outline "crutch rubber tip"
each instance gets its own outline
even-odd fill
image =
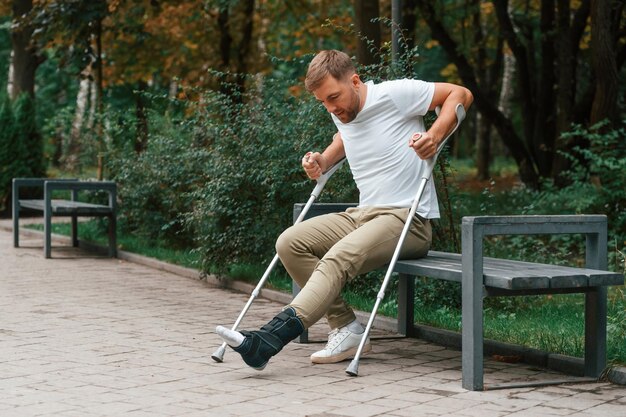
[[[358,361],[354,360],[352,360],[350,364],[346,369],[346,373],[351,376],[358,376]]]
[[[215,362],[222,363],[225,352],[225,348],[224,346],[220,346],[211,356],[211,357]]]

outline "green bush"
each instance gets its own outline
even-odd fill
[[[610,293],[608,306],[607,321],[607,337],[609,341],[615,341],[609,344],[607,350],[607,358],[609,362],[619,362],[626,363],[626,296],[624,293],[624,287],[614,289],[616,290]]]
[[[22,94],[14,101],[15,117],[15,132],[17,141],[23,144],[26,150],[25,156],[22,162],[26,165],[26,169],[29,176],[36,177],[44,177],[46,172],[43,150],[43,140],[37,126],[35,106],[34,100],[27,94]]]
[[[533,199],[524,209],[523,213],[534,214],[605,214],[608,219],[609,269],[624,271],[624,258],[623,254],[626,250],[626,155],[625,128],[606,130],[602,123],[588,129],[577,126],[570,132],[563,136],[563,140],[575,137],[582,138],[589,145],[576,147],[573,153],[565,155],[572,161],[572,168],[563,174],[568,180],[570,184],[559,190],[551,184],[546,184],[543,190],[535,194]],[[584,244],[571,238],[562,238],[557,241],[569,253],[571,258],[583,259]]]
[[[315,184],[306,178],[301,167],[301,158],[309,150],[323,150],[330,142],[335,129],[322,107],[308,96],[298,97],[290,92],[290,86],[296,95],[301,89],[292,86],[293,81],[269,76],[251,88],[242,101],[216,92],[208,92],[203,101],[205,106],[197,120],[200,139],[211,153],[211,163],[206,166],[206,183],[192,194],[196,204],[193,211],[187,216],[187,224],[196,234],[198,249],[203,255],[205,269],[216,268],[224,270],[232,262],[264,263],[273,255],[275,239],[291,222],[293,203],[306,202]],[[320,200],[355,201],[356,195],[346,168],[339,171],[327,185]]]
[[[134,137],[124,138],[120,133],[127,124],[123,122],[119,131],[113,133],[115,144],[107,154],[108,165],[112,178],[118,185],[118,196],[120,204],[119,219],[122,227],[140,237],[167,242],[171,247],[190,247],[193,243],[193,232],[183,226],[183,217],[195,207],[189,193],[206,180],[205,169],[210,163],[208,151],[194,143],[191,126],[181,122],[175,122],[168,116],[161,116],[152,112],[150,119],[151,132],[147,148],[141,153],[137,154],[132,147]]]
[[[136,120],[127,114],[108,114],[108,143],[107,166],[113,180],[117,181],[120,203],[120,223],[125,229],[145,238],[161,240],[175,247],[194,247],[202,259],[202,266],[205,271],[224,272],[234,263],[264,264],[274,251],[274,244],[278,234],[290,224],[293,203],[307,201],[315,183],[305,178],[300,161],[306,151],[323,149],[330,141],[335,129],[322,107],[306,94],[302,98],[303,88],[280,75],[289,71],[276,71],[276,76],[250,81],[255,83],[243,97],[233,94],[233,88],[228,95],[213,91],[206,92],[197,103],[184,109],[184,121],[174,121],[169,112],[151,111],[147,149],[138,154],[133,150]],[[319,201],[356,201],[356,193],[348,170],[344,168],[328,183]],[[281,63],[282,69],[303,63]],[[151,100],[154,109],[160,98]]]
[[[9,210],[12,184],[12,179],[18,177],[27,177],[32,175],[32,171],[29,166],[28,161],[28,153],[27,144],[24,140],[23,132],[30,127],[23,127],[18,129],[16,118],[13,108],[14,104],[9,99],[5,99],[0,108],[0,137],[0,212]]]
[[[572,168],[562,174],[570,184],[560,189],[550,182],[544,183],[540,191],[519,188],[497,193],[488,187],[478,198],[466,192],[459,193],[451,187],[454,213],[459,223],[461,217],[467,215],[506,215],[527,214],[532,215],[561,214],[605,214],[608,218],[608,239],[609,269],[616,271],[625,271],[624,258],[626,251],[626,156],[626,144],[623,139],[625,133],[623,128],[606,131],[599,125],[586,130],[578,126],[564,136],[563,140],[576,136],[584,139],[585,147],[577,147],[573,153],[566,156],[572,160]],[[495,236],[484,240],[485,252],[488,256],[582,267],[585,261],[585,237],[578,235],[542,235],[536,236]],[[500,311],[511,311],[530,306],[541,307],[541,297],[498,297],[486,299],[486,306],[495,308]],[[435,296],[441,289],[433,283],[423,287],[422,301],[437,300]],[[454,290],[443,289],[441,297],[452,297]]]
[[[540,192],[521,187],[501,192],[495,192],[488,186],[478,198],[467,192],[460,192],[451,187],[453,212],[457,222],[465,215],[507,215],[606,214],[608,219],[609,268],[620,271],[624,269],[624,254],[626,247],[626,155],[625,129],[621,128],[608,131],[603,131],[603,124],[587,129],[577,126],[563,136],[562,140],[579,136],[586,145],[575,148],[571,154],[566,155],[572,162],[572,168],[561,174],[568,182],[567,186],[559,188],[552,182],[543,182]],[[485,251],[490,256],[531,261],[556,263],[580,266],[584,264],[585,241],[583,236],[569,235],[552,235],[548,236],[530,236],[492,237],[485,240]]]

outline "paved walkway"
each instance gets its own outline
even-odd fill
[[[290,344],[261,373],[245,367],[238,355],[228,350],[223,364],[214,363],[209,356],[220,343],[213,331],[217,324],[232,324],[249,295],[212,288],[202,282],[118,260],[106,259],[53,247],[54,259],[43,260],[41,239],[23,236],[22,244],[29,247],[13,249],[10,232],[0,231],[0,417],[54,416],[70,417],[111,416],[224,416],[286,417],[381,416],[603,416],[626,416],[626,387],[604,383],[592,383],[468,393],[460,387],[460,353],[418,340],[388,338],[375,340],[373,353],[362,360],[357,379],[344,373],[347,363],[311,366],[307,355],[321,347],[322,343],[308,345]],[[538,377],[551,379],[558,375],[523,365],[511,365],[487,361],[487,382]],[[259,326],[277,312],[281,305],[258,299],[245,321],[247,327]],[[326,329],[322,324],[313,327],[312,338],[323,339]]]

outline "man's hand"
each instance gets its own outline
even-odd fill
[[[305,154],[302,160],[302,165],[306,173],[309,178],[315,180],[319,178],[328,168],[328,164],[326,159],[321,153],[317,152],[309,152]]]
[[[409,143],[409,147],[413,148],[418,156],[423,160],[429,159],[433,157],[436,153],[438,148],[438,144],[432,136],[427,132],[422,133],[416,133],[410,138]]]

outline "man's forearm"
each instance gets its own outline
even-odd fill
[[[455,109],[458,103],[462,104],[466,110],[472,105],[473,98],[469,90],[462,88],[456,88],[447,96],[441,106],[441,110],[439,115],[429,130],[429,133],[439,142],[449,134],[454,128],[457,122]]]
[[[326,167],[323,167],[325,171],[334,165],[340,160],[345,157],[345,152],[344,148],[343,141],[339,132],[337,132],[333,137],[332,143],[322,152],[322,156],[323,156],[326,163]]]

